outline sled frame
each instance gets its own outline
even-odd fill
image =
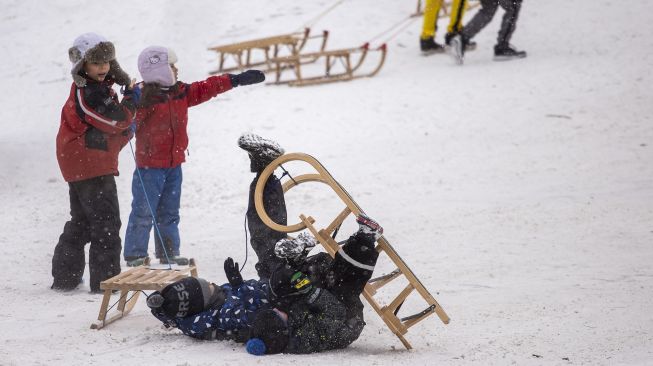
[[[322,245],[333,258],[339,249],[339,244],[330,236],[350,214],[356,216],[364,212],[342,186],[337,182],[320,162],[310,155],[299,153],[290,153],[281,156],[269,164],[262,172],[257,183],[254,196],[256,211],[263,222],[269,227],[280,232],[290,233],[308,229]],[[405,337],[408,329],[432,314],[436,314],[445,325],[451,320],[442,308],[383,235],[376,240],[376,250],[381,254],[385,253],[397,268],[389,274],[370,279],[364,288],[363,296],[390,329],[399,339],[407,350],[413,348]],[[292,225],[281,225],[271,220],[263,205],[263,193],[265,184],[276,168],[289,161],[302,161],[313,167],[317,173],[299,175],[283,183],[284,193],[296,185],[308,182],[319,182],[330,186],[346,206],[329,225],[322,229],[315,228],[315,218],[300,213],[300,222]],[[378,302],[374,297],[378,290],[400,276],[404,276],[409,284],[388,304],[384,305]],[[402,304],[415,291],[427,304],[426,309],[416,314],[401,318],[397,315]]]
[[[381,69],[385,61],[387,52],[387,48],[386,43],[375,49],[371,49],[368,42],[360,47],[316,52],[303,54],[298,54],[289,56],[270,59],[270,63],[274,64],[275,80],[268,84],[276,84],[274,85],[286,84],[290,86],[303,86],[320,84],[341,81],[347,81],[359,78],[375,76]],[[379,61],[376,67],[368,73],[361,74],[357,72],[366,59],[368,53],[376,51],[380,53]],[[302,66],[310,63],[314,63],[321,59],[324,60],[324,71],[321,75],[306,77],[302,70]],[[290,69],[293,73],[292,77],[284,80],[281,74]],[[338,63],[342,65],[343,71],[333,73],[333,66]]]
[[[149,268],[150,260],[148,257],[143,265],[130,269],[100,283],[100,287],[104,292],[97,321],[91,324],[91,329],[95,329],[99,330],[129,314],[135,305],[139,297],[141,291],[148,290],[156,291],[160,290],[169,284],[177,281],[189,276],[196,277],[198,276],[195,260],[191,258],[188,266],[181,266],[177,268],[170,269],[166,268]],[[119,295],[116,311],[110,316],[108,316],[110,299],[115,290]]]
[[[304,32],[296,32],[252,40],[209,48],[207,49],[218,53],[218,68],[210,72],[210,74],[216,74],[264,66],[263,71],[272,71],[274,65],[269,60],[279,57],[280,50],[286,50],[292,55],[298,55],[307,43],[309,39],[321,38],[321,44],[319,50],[323,51],[327,43],[329,32],[325,30],[321,35],[313,36],[310,35],[310,28],[305,28]],[[262,53],[263,57],[263,61],[253,61],[253,54]],[[232,60],[236,64],[233,66],[225,66],[226,60]],[[305,59],[304,62],[311,62],[311,59]]]

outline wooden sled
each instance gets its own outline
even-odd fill
[[[379,47],[371,50],[367,42],[362,47],[316,52],[312,53],[300,54],[270,59],[270,61],[274,66],[275,80],[269,84],[286,84],[290,86],[302,86],[319,84],[340,81],[347,81],[364,77],[371,77],[377,74],[383,66],[386,56],[387,50],[387,46],[384,44]],[[367,56],[371,52],[378,52],[381,54],[377,66],[372,70],[364,73],[359,71]],[[324,72],[316,76],[306,76],[302,66],[310,63],[314,63],[320,59],[324,60]],[[284,80],[282,74],[288,70],[292,71],[292,77]],[[338,64],[338,68],[334,67]]]
[[[255,191],[255,206],[258,214],[266,225],[275,230],[288,233],[301,231],[307,228],[324,247],[328,253],[333,257],[338,250],[340,245],[331,237],[332,233],[338,229],[345,219],[351,215],[356,216],[364,212],[346,191],[316,159],[309,155],[301,153],[290,153],[277,158],[264,169],[258,181]],[[382,235],[377,241],[376,249],[381,254],[385,253],[397,268],[393,272],[369,280],[363,292],[364,297],[389,328],[400,340],[407,349],[412,349],[411,345],[404,336],[410,328],[433,313],[437,314],[444,324],[448,324],[450,320],[446,313],[386,239]],[[284,163],[292,161],[302,161],[315,168],[316,174],[305,174],[292,178],[283,184],[284,193],[296,185],[308,182],[319,182],[329,185],[344,203],[345,207],[332,222],[322,229],[316,229],[315,224],[315,219],[300,213],[300,222],[292,225],[280,225],[272,221],[265,211],[263,204],[263,190],[266,182],[277,167]],[[373,297],[382,287],[402,276],[409,284],[385,306],[381,304]],[[415,314],[401,318],[397,315],[405,300],[415,291],[428,304],[425,309]]]
[[[124,317],[133,309],[140,295],[140,291],[149,290],[160,290],[169,284],[189,276],[197,277],[197,268],[194,259],[190,259],[189,265],[171,269],[163,268],[149,268],[150,262],[148,257],[142,266],[135,267],[119,274],[111,278],[101,282],[100,287],[104,292],[97,321],[91,324],[91,329],[101,329],[111,323]],[[115,314],[107,318],[109,308],[109,304],[113,291],[119,291],[120,296]],[[131,296],[128,295],[132,292]]]
[[[226,45],[207,48],[210,50],[217,52],[219,61],[217,69],[209,73],[215,74],[247,69],[257,67],[264,66],[263,71],[269,71],[273,69],[273,65],[269,60],[283,55],[279,53],[286,52],[290,55],[294,55],[299,54],[306,44],[309,39],[317,38],[321,38],[321,45],[319,49],[321,52],[325,48],[329,33],[325,30],[321,35],[315,36],[310,36],[310,28],[306,28],[303,32],[297,32],[264,38]],[[229,66],[225,66],[226,60],[231,60],[236,63]],[[256,56],[255,53],[262,53],[262,60],[260,55]],[[253,60],[254,56],[258,60]]]

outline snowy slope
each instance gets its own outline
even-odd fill
[[[411,328],[407,336],[416,349],[407,353],[370,308],[366,313],[368,325],[359,340],[346,350],[306,356],[281,355],[255,359],[233,343],[201,342],[162,329],[141,301],[129,317],[97,332],[88,328],[98,312],[101,296],[88,294],[88,285],[66,296],[49,290],[52,252],[68,214],[68,190],[60,175],[54,152],[60,111],[70,87],[68,49],[77,35],[93,30],[114,41],[121,65],[137,78],[136,55],[147,45],[160,44],[175,48],[182,81],[202,80],[217,62],[207,47],[298,30],[336,1],[195,1],[182,4],[171,1],[108,2],[3,0],[0,18],[0,82],[5,89],[0,106],[0,199],[6,211],[0,219],[1,268],[0,365],[231,364],[443,364],[604,364],[653,365],[653,244],[653,130],[650,86],[653,80],[652,2],[526,0],[513,42],[530,53],[527,59],[499,64],[490,60],[501,13],[476,39],[479,46],[459,68],[445,55],[422,57],[416,44],[421,25],[418,19],[389,41],[389,57],[378,77],[307,88],[256,86],[239,88],[190,110],[190,155],[184,167],[181,232],[183,254],[197,258],[202,276],[222,283],[222,261],[227,255],[243,261],[245,252],[243,223],[250,175],[246,154],[236,147],[236,138],[247,130],[279,141],[290,152],[307,152],[320,160],[368,213],[384,226],[387,237],[453,319],[447,326],[433,316]],[[331,48],[359,46],[415,11],[413,0],[348,0],[320,19],[312,28],[331,30]],[[292,195],[291,218],[300,213],[315,215],[333,206],[325,192],[306,187]],[[124,232],[129,212],[132,160],[128,147],[121,154],[121,173],[118,182]],[[244,277],[255,276],[251,251]]]

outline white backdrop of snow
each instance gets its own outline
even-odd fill
[[[528,59],[498,64],[490,58],[502,11],[476,39],[479,46],[459,68],[446,56],[421,57],[418,49],[419,19],[389,42],[389,57],[380,74],[374,78],[307,88],[256,86],[238,88],[189,111],[190,154],[185,165],[181,214],[182,254],[197,258],[201,275],[218,283],[225,281],[221,268],[226,255],[244,261],[244,219],[249,181],[247,155],[235,145],[242,132],[253,132],[276,140],[289,152],[307,152],[320,160],[370,215],[384,226],[385,234],[453,319],[446,327],[434,315],[411,329],[407,336],[416,348],[408,353],[368,307],[368,324],[359,340],[345,350],[305,356],[285,355],[255,358],[237,344],[199,341],[162,329],[141,300],[129,318],[98,331],[88,329],[98,312],[101,296],[88,294],[88,283],[71,295],[49,291],[51,255],[69,211],[67,184],[61,178],[54,154],[60,110],[71,86],[67,49],[78,34],[95,30],[114,42],[121,66],[137,78],[136,59],[141,49],[154,43],[174,48],[179,58],[180,79],[188,82],[202,79],[216,66],[216,55],[206,47],[294,31],[335,2],[329,1],[252,0],[245,3],[207,0],[187,2],[160,1],[114,2],[3,0],[0,27],[0,83],[5,89],[0,106],[0,200],[5,208],[0,221],[0,291],[0,365],[231,364],[467,364],[653,364],[653,124],[651,120],[652,1],[525,1],[513,43],[529,52]],[[331,30],[330,48],[358,46],[414,11],[414,0],[346,1],[316,24],[314,30]],[[313,215],[332,204],[324,191],[299,187],[292,197],[291,219],[301,212]],[[130,206],[131,154],[128,147],[121,152],[118,184],[124,233]],[[255,276],[251,249],[244,277]]]

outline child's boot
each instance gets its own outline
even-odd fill
[[[285,153],[284,149],[276,142],[252,133],[245,133],[238,138],[238,146],[249,153],[251,172],[260,172],[265,169],[266,166],[274,160]]]
[[[126,257],[125,260],[128,267],[135,267],[140,266],[144,264],[148,257]]]
[[[356,220],[359,225],[359,231],[365,234],[369,234],[374,235],[375,240],[379,238],[383,233],[383,228],[374,220],[370,218],[366,215],[361,213]]]
[[[189,259],[185,257],[179,256],[173,256],[169,257],[163,257],[159,258],[160,265],[161,264],[171,264],[184,265],[188,265],[189,263]]]

